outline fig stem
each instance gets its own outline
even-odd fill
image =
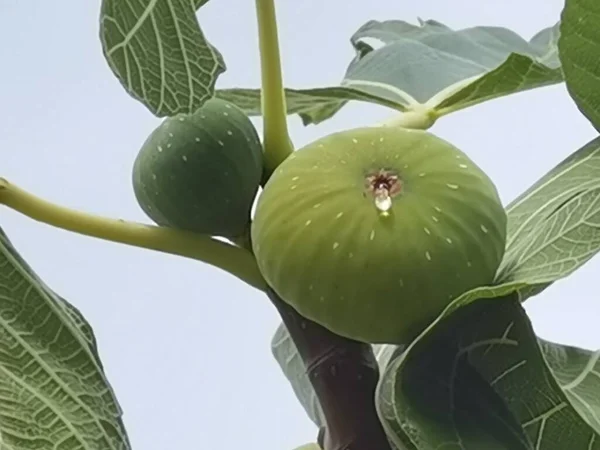
[[[323,450],[390,450],[390,445],[380,421],[375,406],[375,393],[379,377],[379,368],[371,346],[367,344],[345,338],[333,333],[320,325],[304,317],[278,297],[278,295],[269,287],[266,292],[278,311],[303,361],[311,383],[316,393],[326,421],[326,431],[320,430],[318,440]]]
[[[103,217],[86,213],[51,203],[27,192],[3,178],[0,178],[0,203],[34,220],[68,231],[113,242],[185,257],[201,261],[228,272],[250,285],[262,291],[266,290],[266,284],[251,252],[231,244],[217,240],[211,237],[191,232]]]
[[[287,110],[282,71],[274,0],[255,0],[258,26],[260,58],[261,66],[261,105],[263,120],[263,140],[266,176],[268,177],[294,150],[289,134],[287,120]]]

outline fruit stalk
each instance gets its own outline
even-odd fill
[[[294,150],[289,136],[287,122],[287,109],[284,89],[274,0],[256,0],[256,7],[258,27],[261,68],[261,99],[263,123],[263,142],[265,157],[265,166],[267,178],[276,168]]]
[[[204,235],[169,228],[130,222],[93,215],[54,204],[33,195],[0,177],[0,203],[34,220],[59,228],[80,234],[105,240],[181,256],[201,261],[226,271],[259,290],[265,290],[266,286],[253,256],[249,251]]]
[[[282,301],[274,291],[268,288],[267,294],[277,309],[305,365],[309,378],[318,398],[326,420],[326,432],[318,437],[323,450],[390,450],[390,446],[377,414],[374,402],[375,391],[379,377],[379,368],[370,345],[338,336],[325,328],[299,315],[293,308]]]

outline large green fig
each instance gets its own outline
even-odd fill
[[[323,138],[295,152],[279,166],[266,185],[258,201],[251,233],[254,250],[260,270],[274,291],[301,314],[340,335],[371,343],[405,343],[417,336],[456,296],[475,287],[492,283],[504,253],[506,236],[506,215],[495,186],[485,173],[460,150],[429,132],[399,128],[369,127],[339,132]]]
[[[194,113],[189,115],[181,114],[166,119],[151,134],[144,143],[138,154],[133,166],[133,185],[136,198],[143,211],[157,224],[217,236],[236,237],[244,233],[250,223],[250,212],[262,177],[263,165],[262,147],[256,129],[245,113],[231,103],[213,97]]]

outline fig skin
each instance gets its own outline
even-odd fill
[[[132,183],[136,200],[147,216],[157,224],[209,235],[235,238],[246,233],[250,223],[251,209],[263,175],[263,150],[258,134],[253,124],[243,111],[230,102],[217,98],[211,98],[192,114],[181,114],[165,119],[146,139],[136,157],[132,171]]]
[[[408,343],[436,318],[453,298],[473,288],[492,283],[505,251],[507,215],[493,182],[468,156],[448,142],[426,131],[389,127],[365,127],[335,133],[320,139],[295,152],[282,163],[267,183],[258,200],[251,232],[254,253],[263,276],[276,293],[302,315],[342,336],[369,343]],[[375,206],[372,182],[383,173],[384,181],[392,181],[392,205],[386,214]]]

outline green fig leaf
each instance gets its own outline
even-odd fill
[[[517,294],[502,298],[478,299],[462,306],[452,305],[402,353],[389,363],[381,379],[377,394],[378,413],[391,440],[417,450],[444,448],[469,449],[511,449],[561,450],[567,448],[574,450],[600,450],[600,398],[597,394],[598,353],[567,347],[537,339]]]
[[[562,345],[544,340],[538,338],[538,343],[544,355],[545,360],[557,381],[568,398],[571,404],[586,421],[599,433],[600,425],[600,350],[592,351],[571,346]]]
[[[569,275],[588,261],[600,250],[600,179],[597,174],[600,169],[600,138],[596,138],[566,158],[508,206],[508,227],[507,250],[497,277],[497,283],[522,282],[535,287],[529,294],[523,296],[522,301],[529,295],[540,292],[553,282]]]
[[[567,90],[579,109],[598,131],[600,131],[600,66],[596,63],[600,53],[600,4],[593,0],[566,0],[561,16],[560,37],[558,41],[559,57],[562,63]]]
[[[103,53],[111,69],[128,93],[143,104],[157,117],[171,116],[181,113],[192,113],[214,94],[217,77],[227,69],[219,51],[207,41],[199,25],[196,15],[196,8],[203,5],[206,1],[160,0],[146,0],[139,2],[128,0],[103,0],[101,8],[100,33]]]
[[[557,42],[559,34],[559,24],[543,29],[528,42],[507,28],[483,26],[454,30],[439,22],[428,20],[415,25],[400,20],[372,21],[366,23],[352,36],[351,41],[357,54],[348,67],[341,85],[314,89],[286,89],[288,114],[299,114],[305,125],[319,123],[330,118],[350,100],[367,101],[403,111],[428,109],[439,115],[448,114],[492,99],[562,82],[562,73],[557,53]],[[250,115],[260,115],[260,90],[246,89],[223,89],[216,91],[216,95],[235,103]]]
[[[0,403],[2,448],[8,450],[22,450],[36,448],[56,448],[126,450],[131,448],[122,420],[122,412],[103,370],[92,329],[79,311],[45,285],[16,251],[4,232],[0,228],[0,318],[0,373],[0,389],[3,398]]]

